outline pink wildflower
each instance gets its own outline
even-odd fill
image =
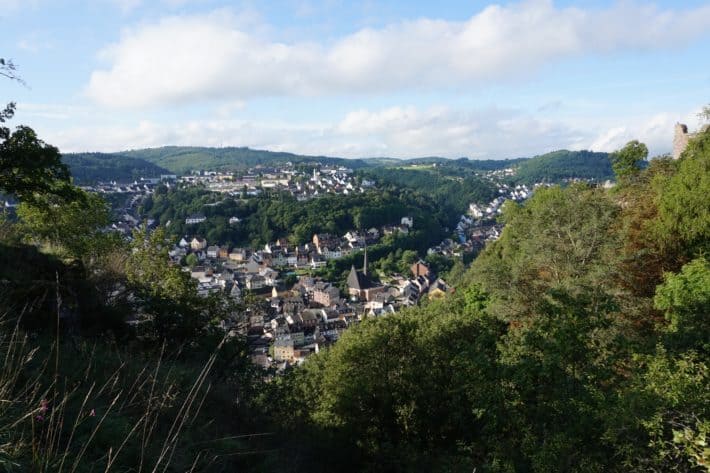
[[[90,413],[89,414],[90,417],[94,417],[96,415],[95,410],[96,409],[91,409]]]

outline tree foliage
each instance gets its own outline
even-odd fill
[[[669,324],[667,329],[673,338],[673,345],[685,349],[695,349],[706,354],[710,353],[710,264],[704,257],[700,257],[683,266],[678,274],[667,273],[663,284],[658,286],[654,300],[657,309],[664,311]]]
[[[432,304],[428,312],[413,311],[382,319],[368,321],[347,332],[332,349],[305,364],[302,370],[295,370],[282,388],[291,403],[283,407],[292,413],[301,412],[319,429],[337,429],[338,437],[332,439],[335,450],[344,449],[334,460],[350,471],[431,471],[448,464],[471,469],[474,464],[464,443],[476,438],[484,432],[485,420],[492,411],[486,409],[498,402],[495,390],[495,335],[501,329],[497,323],[476,313]],[[420,369],[427,366],[426,376]]]
[[[30,127],[20,126],[0,142],[0,191],[17,196],[20,200],[37,204],[41,202],[43,196],[53,195],[66,199],[74,199],[78,198],[75,188],[70,183],[70,174],[67,168],[61,161],[61,157],[57,148],[42,141]]]
[[[710,105],[705,105],[699,113],[699,118],[704,121],[710,121]]]
[[[617,179],[621,183],[626,183],[630,180],[638,176],[648,155],[648,149],[646,145],[635,140],[628,143],[621,149],[611,154],[612,166]]]
[[[465,213],[470,203],[487,203],[497,196],[497,190],[492,183],[477,176],[470,168],[463,166],[457,166],[458,162],[452,164],[438,164],[435,168],[380,167],[362,171],[361,174],[367,178],[376,180],[383,187],[408,189],[419,194],[432,204],[433,215],[444,225],[453,228],[461,214]]]
[[[253,198],[243,200],[212,193],[198,186],[157,192],[144,203],[141,211],[147,216],[166,226],[166,230],[174,239],[187,235],[199,235],[206,238],[210,244],[223,244],[258,247],[282,237],[290,239],[292,243],[301,245],[310,242],[314,233],[329,233],[341,237],[349,230],[363,230],[384,225],[398,224],[404,215],[413,216],[415,223],[414,234],[421,241],[424,248],[443,237],[441,215],[432,203],[420,194],[404,191],[381,192],[373,191],[362,194],[340,195],[327,195],[303,202],[286,193],[269,193]],[[195,213],[205,214],[207,220],[200,224],[187,225],[184,218]],[[234,216],[241,218],[239,223],[229,225],[229,219]]]
[[[104,229],[110,222],[110,211],[106,202],[97,194],[87,192],[73,188],[72,193],[76,195],[78,199],[68,201],[55,195],[45,195],[20,204],[17,212],[22,224],[23,231],[32,239],[40,243],[47,242],[58,246],[70,256],[79,259],[83,258],[87,261],[99,258],[109,252],[119,243],[116,234],[105,233]]]
[[[500,240],[488,245],[460,281],[456,293],[446,299],[388,317],[368,320],[347,332],[335,346],[311,358],[277,385],[277,394],[291,409],[276,414],[289,428],[303,454],[296,462],[296,469],[356,471],[706,471],[708,454],[705,444],[708,429],[707,308],[710,269],[704,256],[709,240],[702,217],[710,201],[702,200],[705,156],[702,137],[698,137],[678,164],[662,158],[639,170],[630,159],[633,175],[622,188],[611,191],[586,185],[540,189],[526,204],[506,204],[502,218],[506,225]],[[330,444],[348,460],[336,455],[324,460],[313,445]],[[672,205],[676,198],[690,206]],[[634,152],[644,149],[640,144],[632,146]],[[701,217],[695,225],[690,216]]]
[[[163,174],[170,174],[169,171],[150,162],[137,158],[126,156],[116,153],[109,154],[101,153],[75,153],[71,154],[63,154],[62,159],[63,163],[67,165],[76,183],[83,185],[94,184],[99,181],[104,182],[116,181],[122,183],[131,182],[143,178],[156,178]]]
[[[531,185],[540,182],[557,183],[566,180],[577,178],[589,179],[599,181],[611,179],[613,175],[609,154],[587,151],[578,151],[558,150],[526,160],[521,161],[516,167],[515,181]]]
[[[664,246],[679,249],[686,261],[693,255],[703,251],[706,255],[710,250],[710,191],[710,128],[690,142],[679,163],[677,172],[664,182],[660,191],[656,235]]]
[[[474,263],[472,273],[475,280],[493,296],[492,312],[508,320],[530,312],[549,289],[572,289],[580,287],[604,287],[610,282],[608,277],[609,267],[607,258],[618,249],[618,242],[612,227],[619,209],[603,190],[580,184],[565,188],[555,187],[539,190],[524,206],[510,201],[504,206],[502,218],[506,225],[500,239],[487,247]]]

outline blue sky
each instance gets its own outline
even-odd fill
[[[710,5],[706,2],[560,2],[533,0],[519,2],[290,0],[229,2],[206,0],[98,0],[88,1],[0,0],[0,18],[5,26],[0,56],[13,59],[28,87],[2,80],[0,99],[19,103],[15,122],[33,126],[44,139],[65,151],[109,151],[166,145],[237,146],[349,157],[382,156],[405,157],[431,156],[493,158],[529,156],[561,148],[612,151],[633,138],[646,142],[654,155],[670,151],[673,123],[686,121],[692,130],[699,125],[696,115],[702,105],[710,103]]]

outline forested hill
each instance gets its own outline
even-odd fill
[[[114,153],[77,153],[64,155],[63,160],[69,165],[77,183],[89,183],[101,180],[127,180],[139,177],[152,177],[168,173],[184,174],[194,170],[244,171],[256,166],[274,166],[290,162],[294,164],[309,164],[342,165],[353,169],[402,167],[411,166],[439,166],[466,174],[470,171],[489,171],[512,167],[517,169],[517,181],[525,183],[545,181],[555,182],[574,177],[601,180],[613,178],[608,154],[585,151],[573,151],[561,150],[530,158],[520,158],[500,160],[471,160],[467,158],[451,159],[436,157],[401,159],[383,157],[354,159],[320,156],[311,156],[238,147],[218,148],[169,146],[158,148],[133,150]]]
[[[557,182],[571,178],[577,178],[601,180],[613,179],[614,177],[609,154],[600,152],[559,150],[527,159],[520,160],[517,164],[516,180],[522,183],[531,184],[537,182]]]
[[[82,185],[90,184],[100,181],[116,181],[123,182],[130,181],[144,177],[158,177],[162,174],[169,174],[168,170],[148,161],[138,158],[115,153],[110,154],[104,153],[78,153],[63,155],[62,160],[68,166],[76,183]]]
[[[120,154],[145,160],[180,174],[199,169],[210,170],[245,171],[250,168],[259,165],[271,166],[290,162],[294,164],[301,164],[316,163],[334,165],[344,165],[354,169],[366,166],[365,162],[361,160],[328,157],[300,155],[286,152],[275,152],[263,150],[256,150],[245,147],[230,147],[220,148],[167,146],[166,147],[126,151]]]

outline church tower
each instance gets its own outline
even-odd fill
[[[365,243],[364,254],[363,269],[363,273],[366,277],[367,275],[368,266],[367,251],[367,246]]]

